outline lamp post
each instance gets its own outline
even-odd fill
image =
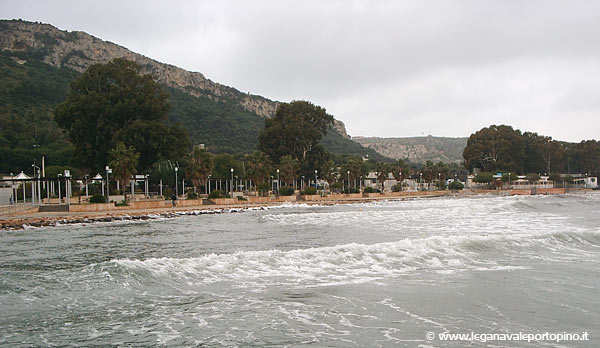
[[[508,176],[508,188],[510,191],[511,187],[511,174],[509,171]]]
[[[106,202],[110,202],[110,192],[109,185],[109,174],[113,173],[112,172],[112,169],[107,165],[106,167],[105,165],[106,175]]]
[[[347,193],[350,194],[350,175],[349,177],[350,172],[351,171],[347,170],[347,178],[348,186]]]
[[[70,170],[66,170],[64,171],[65,183],[65,194],[67,202],[67,206],[68,204],[70,206],[71,188],[71,183],[70,181],[71,177]],[[112,172],[112,170],[109,171]]]
[[[306,176],[302,175],[301,188],[301,193],[303,190],[305,177]]]
[[[177,165],[174,169],[175,173],[175,194],[177,198],[178,195],[178,180],[177,176],[178,172],[178,168]]]
[[[88,190],[88,176],[86,173],[85,178],[85,183],[86,197],[90,196],[89,195]]]
[[[62,199],[61,190],[61,180],[62,174],[58,174],[57,177],[58,175],[58,194],[59,204],[60,204]]]
[[[35,163],[32,165],[34,169],[34,179],[32,187],[35,190],[32,190],[32,197],[36,198],[33,200],[37,200],[38,206],[41,202],[41,198],[40,175],[40,167],[36,166]]]
[[[363,176],[361,175],[359,179],[359,190],[361,194],[362,192],[362,186],[363,180]]]
[[[402,176],[402,171],[399,172],[400,184],[400,191],[402,191],[402,181],[403,183]]]
[[[11,171],[10,175],[11,177],[11,189],[12,203],[15,204],[16,202],[16,197],[14,183],[14,175]]]
[[[317,179],[318,181],[318,171],[319,170],[315,169],[315,190],[319,189],[318,188]]]
[[[234,169],[232,168],[230,169],[231,175],[231,188],[230,186],[231,192],[231,197],[233,197],[234,188],[233,186],[234,178],[233,180],[234,173]]]
[[[279,196],[280,192],[280,170],[278,169],[276,170],[277,174],[277,196]]]
[[[442,189],[441,182],[441,173],[438,173],[438,189],[440,190]]]
[[[208,178],[208,189],[207,194],[210,194],[211,190],[211,185],[210,178],[211,180],[211,175],[209,175]]]
[[[422,190],[422,172],[420,172],[419,175],[419,189]]]

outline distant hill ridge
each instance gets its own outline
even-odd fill
[[[460,138],[437,137],[431,136],[394,138],[369,137],[353,136],[352,139],[362,145],[376,151],[380,154],[386,157],[396,159],[409,159],[411,162],[422,163],[430,159],[435,162],[440,161],[447,163],[461,163],[463,156],[463,151],[466,146],[468,138],[464,137]]]
[[[45,63],[58,68],[67,68],[83,73],[91,64],[106,63],[115,58],[123,57],[136,62],[142,67],[142,73],[152,74],[157,81],[165,85],[185,92],[191,95],[207,97],[217,102],[225,98],[229,99],[233,98],[245,109],[264,117],[269,117],[273,115],[277,107],[278,103],[260,96],[243,93],[233,88],[212,81],[199,72],[190,72],[172,65],[162,63],[131,51],[126,48],[110,42],[102,40],[84,32],[78,31],[69,32],[60,30],[52,25],[15,20],[0,21],[0,50],[15,53],[25,53],[31,58],[40,60]]]
[[[139,64],[143,73],[150,73],[171,95],[170,122],[181,122],[188,130],[194,143],[205,143],[209,150],[216,152],[248,152],[255,148],[258,135],[264,126],[264,118],[273,116],[279,103],[257,95],[253,95],[212,81],[199,72],[190,72],[172,65],[162,63],[131,51],[126,48],[79,31],[69,32],[60,30],[52,25],[18,20],[0,20],[0,67],[12,83],[0,89],[0,98],[4,103],[0,108],[0,121],[10,118],[26,119],[22,126],[41,123],[46,128],[37,133],[45,133],[52,124],[52,110],[68,89],[68,82],[91,65],[123,57]],[[327,149],[338,154],[363,156],[368,154],[379,156],[375,151],[363,147],[349,139],[342,121],[336,120],[333,130],[321,141]],[[54,90],[51,99],[38,98],[34,93],[49,94],[43,89],[51,85]],[[43,146],[38,140],[31,142]],[[54,69],[44,68],[45,63]],[[25,104],[24,94],[29,99]],[[32,90],[30,86],[39,86]],[[23,93],[29,89],[33,92]]]

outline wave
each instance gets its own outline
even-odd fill
[[[530,252],[533,248],[540,252],[556,250],[558,246],[565,250],[573,249],[580,252],[590,246],[600,247],[600,231],[588,232],[559,232],[535,236],[527,234],[498,234],[482,236],[439,236],[420,239],[405,239],[397,241],[373,244],[361,244],[353,243],[328,247],[288,250],[239,251],[231,254],[211,254],[190,258],[152,258],[144,260],[118,259],[90,266],[97,272],[107,273],[112,278],[124,278],[142,284],[167,281],[175,284],[206,285],[218,282],[233,282],[260,287],[275,284],[293,284],[310,286],[371,281],[419,273],[434,273],[445,274],[468,270],[508,270],[520,267],[510,264],[510,259],[493,257],[498,254],[519,253],[524,250]]]

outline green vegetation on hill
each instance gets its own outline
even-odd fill
[[[48,163],[67,165],[71,164],[72,146],[63,131],[58,128],[53,119],[53,108],[65,98],[70,81],[79,74],[68,69],[58,69],[46,64],[35,61],[24,61],[0,51],[0,75],[2,79],[0,86],[0,172],[9,173],[31,168],[34,159],[38,159],[45,154]]]
[[[256,148],[258,135],[264,127],[264,118],[254,113],[241,108],[235,103],[230,103],[223,100],[216,102],[206,97],[196,97],[173,88],[167,88],[171,98],[171,109],[169,113],[169,121],[182,123],[189,133],[193,144],[205,144],[208,150],[215,153],[250,153]]]
[[[0,172],[7,173],[30,169],[33,162],[46,155],[46,165],[78,167],[82,165],[74,156],[74,147],[64,131],[55,124],[54,113],[57,105],[64,101],[69,89],[69,84],[90,66],[124,56],[129,57],[141,64],[143,73],[153,73],[155,80],[164,81],[162,88],[168,93],[170,106],[167,122],[171,124],[180,123],[189,132],[192,143],[197,144],[204,143],[209,151],[216,153],[248,154],[256,149],[259,134],[265,127],[265,117],[273,114],[278,104],[263,97],[243,93],[233,88],[210,81],[200,74],[193,73],[149,59],[116,45],[81,32],[62,31],[52,25],[18,20],[0,20],[1,47],[0,56],[0,71],[2,78],[0,89]],[[342,158],[349,156],[360,156],[378,160],[384,158],[334,131],[328,131],[328,135],[322,139],[321,143],[327,151]],[[122,134],[122,138],[133,138],[128,134]],[[72,128],[68,121],[64,128]],[[94,162],[106,162],[103,158]],[[95,168],[104,165],[95,163]],[[96,55],[101,50],[104,55]]]
[[[343,136],[338,132],[332,129],[324,136],[320,143],[330,152],[337,155],[348,156],[354,156],[367,157],[372,160],[377,161],[391,161],[391,159],[383,156],[374,150],[364,146],[354,141]]]

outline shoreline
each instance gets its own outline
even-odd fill
[[[374,197],[348,198],[339,197],[336,199],[312,201],[279,202],[249,203],[189,206],[161,208],[129,209],[113,211],[79,212],[37,212],[8,216],[0,216],[0,231],[11,231],[42,227],[54,227],[69,224],[82,224],[102,222],[129,221],[174,218],[180,216],[186,216],[242,212],[250,210],[262,210],[285,205],[291,206],[298,205],[320,205],[327,206],[343,204],[354,204],[378,201],[410,200],[422,198],[451,197],[469,197],[489,195],[508,196],[497,191],[483,192],[474,192],[464,191],[460,192],[442,191],[434,191],[416,195],[383,195]],[[568,192],[559,194],[570,194]]]

